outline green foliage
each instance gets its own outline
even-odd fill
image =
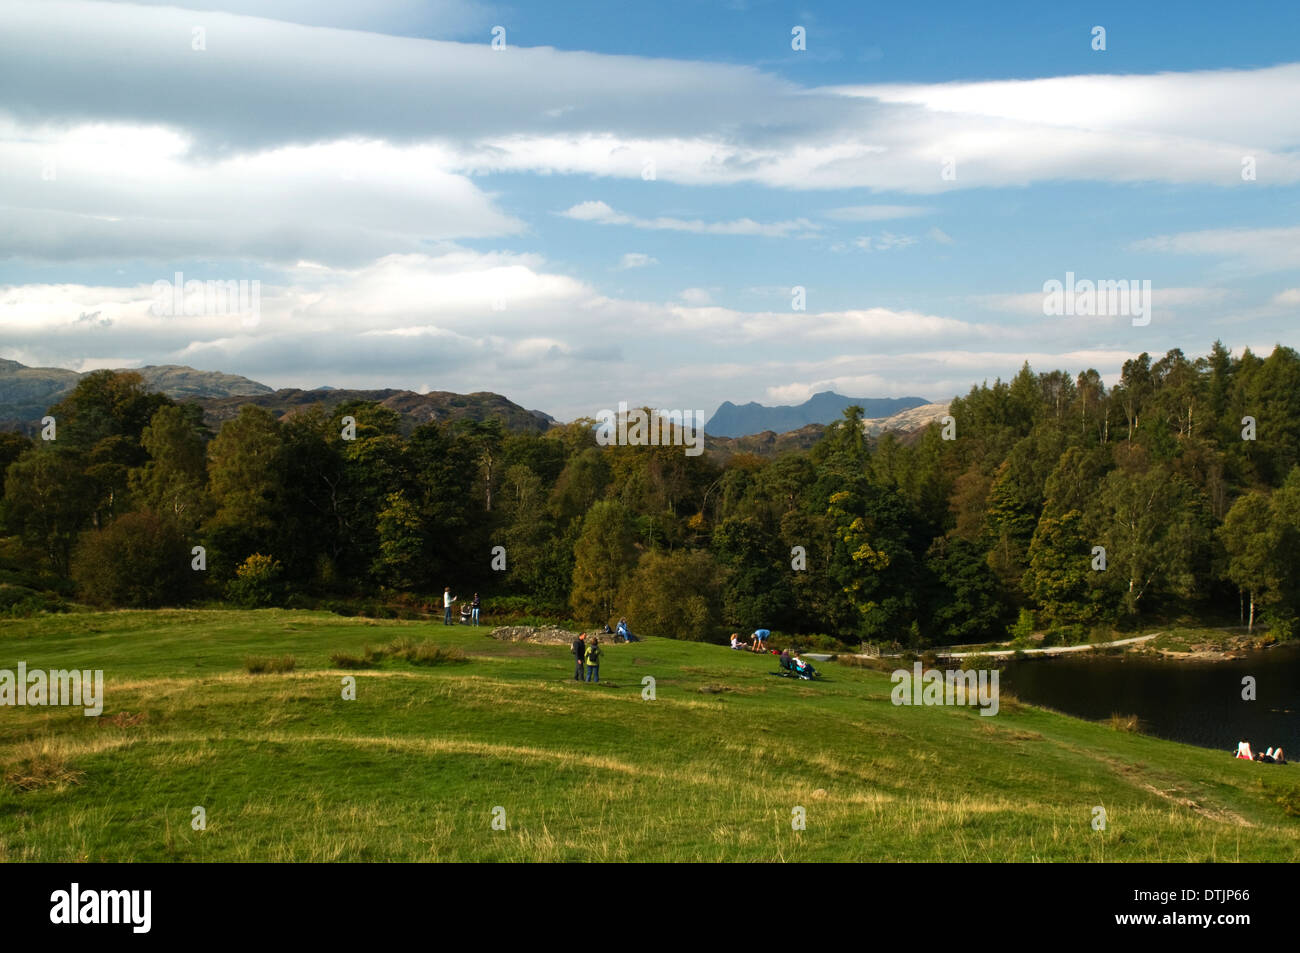
[[[606,622],[615,617],[618,597],[633,567],[635,558],[634,539],[630,511],[617,501],[599,501],[592,506],[582,523],[582,530],[574,549],[573,582],[570,603],[576,618],[594,623]]]
[[[717,637],[722,621],[721,602],[724,574],[707,551],[676,550],[670,553],[650,552],[642,557],[626,588],[626,615],[635,633],[697,641],[708,641]]]
[[[194,572],[187,542],[173,523],[147,511],[125,514],[101,530],[88,530],[80,538],[72,560],[71,575],[82,598],[94,604],[130,608],[142,608],[176,604],[185,601],[192,589]]]
[[[270,556],[255,553],[246,558],[236,569],[235,578],[227,586],[227,597],[237,605],[252,608],[273,605],[278,601],[281,591],[279,583],[282,567],[279,561]]]

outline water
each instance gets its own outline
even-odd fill
[[[1143,733],[1205,747],[1235,751],[1238,741],[1245,739],[1259,752],[1270,746],[1283,746],[1289,760],[1300,762],[1300,646],[1287,646],[1229,661],[1195,662],[1128,656],[1082,658],[1067,656],[1053,658],[1012,660],[1001,675],[1001,686],[1024,701],[1090,720],[1108,719],[1112,713],[1138,716]],[[1257,701],[1242,700],[1243,676],[1255,676]]]

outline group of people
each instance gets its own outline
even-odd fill
[[[633,635],[630,631],[625,618],[621,618],[618,623],[616,630],[610,628],[608,624],[603,625],[602,634],[611,635],[615,636],[616,641],[622,641],[628,643],[638,641],[637,637]]]
[[[575,669],[574,680],[599,683],[599,663],[601,652],[599,638],[594,634],[589,641],[585,633],[577,636],[572,643],[571,651],[575,658]],[[615,629],[611,629],[608,624],[604,624],[602,634],[613,635],[615,639],[628,643],[638,641],[637,637],[632,634],[625,618],[620,618]]]
[[[1267,763],[1287,764],[1282,748],[1268,747],[1264,753],[1253,753],[1249,742],[1242,740],[1237,747],[1236,758],[1241,759]]]
[[[599,683],[599,666],[601,651],[598,637],[593,635],[592,639],[588,642],[585,634],[580,634],[573,641],[571,650],[576,660],[574,680]]]
[[[460,613],[460,624],[469,624],[477,626],[479,622],[481,606],[481,601],[478,593],[474,593],[472,601],[461,606]],[[449,587],[445,587],[443,603],[444,607],[444,625],[453,625],[452,606],[461,600],[457,597],[453,596]]]
[[[767,648],[767,641],[770,636],[770,630],[761,627],[753,632],[748,643],[742,642],[737,633],[731,633],[731,648],[737,650],[747,650],[766,654]]]

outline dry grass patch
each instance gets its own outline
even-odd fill
[[[6,785],[20,792],[26,792],[47,788],[64,791],[69,785],[79,784],[85,773],[76,769],[71,764],[67,748],[60,743],[43,740],[29,742],[16,746],[4,768],[3,780]]]

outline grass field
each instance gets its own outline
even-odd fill
[[[998,716],[982,717],[973,708],[893,706],[887,674],[824,662],[825,684],[776,679],[770,660],[714,646],[659,640],[607,647],[599,686],[575,683],[567,648],[497,643],[482,629],[340,617],[311,611],[176,611],[57,614],[0,623],[0,669],[102,668],[106,689],[103,716],[85,718],[80,708],[0,707],[0,859],[9,861],[696,860],[1294,861],[1300,858],[1300,768],[1261,765],[1024,706],[1004,696]],[[402,638],[460,649],[467,659],[428,665],[389,656],[367,669],[336,669],[330,655],[361,653]],[[292,654],[293,670],[248,674],[245,658],[282,660]],[[356,677],[356,700],[342,699],[343,677]],[[190,826],[195,806],[206,810],[206,830]],[[642,699],[644,676],[655,678],[656,699]],[[806,830],[792,829],[793,808],[806,811]],[[505,830],[491,826],[495,807],[505,808]],[[1106,810],[1106,829],[1092,829],[1097,806]]]

